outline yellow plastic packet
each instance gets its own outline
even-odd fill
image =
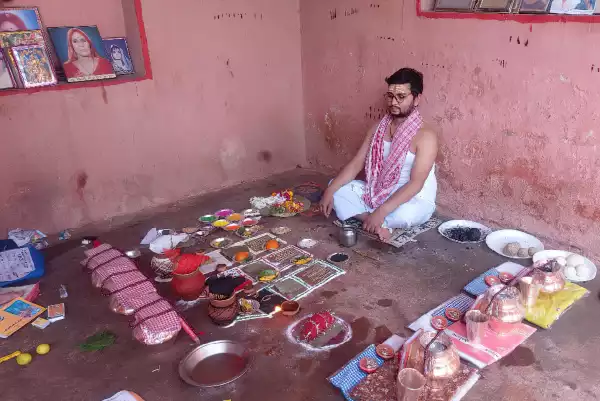
[[[547,329],[565,312],[578,300],[589,294],[588,290],[578,285],[567,282],[564,288],[560,291],[553,294],[540,294],[536,303],[534,306],[527,308],[525,319],[530,322],[542,328]]]

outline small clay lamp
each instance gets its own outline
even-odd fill
[[[292,316],[296,315],[299,311],[300,310],[300,306],[298,302],[294,301],[284,301],[281,305],[282,314],[286,316]]]

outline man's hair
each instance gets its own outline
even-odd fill
[[[417,96],[423,93],[423,74],[415,69],[409,68],[401,68],[393,74],[387,78],[385,80],[388,85],[393,85],[410,84],[410,89],[413,95]]]

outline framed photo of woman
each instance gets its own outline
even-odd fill
[[[2,49],[0,49],[0,90],[7,89],[11,89],[16,88],[16,83],[13,77],[9,63],[9,61]]]
[[[552,0],[550,9],[550,13],[562,14],[581,15],[593,15],[596,7],[596,0]]]
[[[120,75],[132,74],[135,72],[134,68],[127,44],[126,38],[105,38],[103,39],[105,50],[112,64],[115,74]]]
[[[29,7],[27,8],[4,8],[0,9],[0,32],[12,32],[16,31],[39,30],[43,29],[43,27],[38,9],[37,7]]]
[[[80,26],[76,27],[62,27],[48,28],[53,44],[63,68],[68,82],[75,82],[95,80],[115,78],[116,76],[111,63],[108,58],[105,51],[103,42],[98,29],[96,26]]]
[[[51,63],[44,46],[40,45],[32,45],[28,46],[19,46],[10,48],[11,54],[15,65],[19,73],[20,80],[24,88],[30,88],[53,85],[57,83],[57,79],[52,67]]]

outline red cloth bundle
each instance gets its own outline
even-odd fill
[[[313,314],[304,325],[300,333],[300,340],[307,342],[311,342],[331,328],[335,321],[334,317],[331,313],[326,311],[324,311],[317,313]]]
[[[187,254],[181,255],[178,259],[176,263],[176,267],[174,270],[174,274],[189,274],[195,271],[203,264],[210,261],[210,257],[200,253],[198,254]]]
[[[155,345],[163,343],[175,337],[181,329],[181,325],[179,317],[170,304],[170,303],[162,298],[150,302],[146,299],[142,298],[134,298],[132,302],[135,310],[134,319],[132,322],[134,338],[146,345]]]

